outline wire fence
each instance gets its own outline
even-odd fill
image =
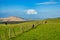
[[[13,25],[13,24],[9,26],[10,25],[6,26],[8,25],[4,25],[8,28],[3,28],[3,25],[2,27],[1,25],[2,28],[0,28],[0,32],[1,30],[0,35],[0,40],[9,40],[17,36],[29,31],[35,28],[42,23],[39,22],[33,22],[35,23],[23,24],[21,27],[20,24],[16,26],[14,25],[13,27],[9,27]]]

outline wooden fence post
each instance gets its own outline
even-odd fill
[[[33,23],[32,28],[35,28],[35,25]]]
[[[0,40],[2,40],[1,35],[0,33]]]
[[[7,40],[9,39],[7,27],[6,30],[3,32],[5,32],[5,36]]]
[[[14,27],[13,29],[14,34],[16,37],[16,34],[14,30]]]
[[[24,27],[22,27],[22,34],[24,31]]]
[[[9,37],[10,39],[11,37],[11,32],[10,31],[11,31],[9,27]]]

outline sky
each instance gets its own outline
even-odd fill
[[[60,17],[60,0],[0,0],[0,18],[8,17],[13,16],[21,17],[25,19],[40,19],[51,18],[55,18]]]

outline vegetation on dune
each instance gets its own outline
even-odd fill
[[[20,34],[25,33],[23,32],[27,31],[31,29],[33,24],[36,26],[36,25],[40,23],[36,23],[40,21],[34,21],[32,22],[28,22],[17,24],[10,24],[4,25],[6,24],[0,24],[0,39],[4,40],[8,40],[13,37],[15,37]],[[7,39],[7,37],[8,37],[8,38]]]
[[[60,19],[48,19],[46,20],[41,20],[28,22],[17,24],[10,24],[6,25],[4,24],[0,24],[0,40],[60,40]],[[32,28],[33,25],[33,23],[36,28]],[[47,21],[46,25],[45,22],[45,21]]]
[[[15,38],[12,38],[12,40],[60,40],[60,24],[55,25],[57,24],[42,24],[44,25],[40,25],[36,28],[30,31],[25,33],[20,36],[20,35]],[[50,25],[50,26],[49,27],[49,25]]]

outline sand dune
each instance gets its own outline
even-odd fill
[[[24,19],[14,16],[10,16],[12,17],[4,18],[0,18],[0,21],[26,21]]]

